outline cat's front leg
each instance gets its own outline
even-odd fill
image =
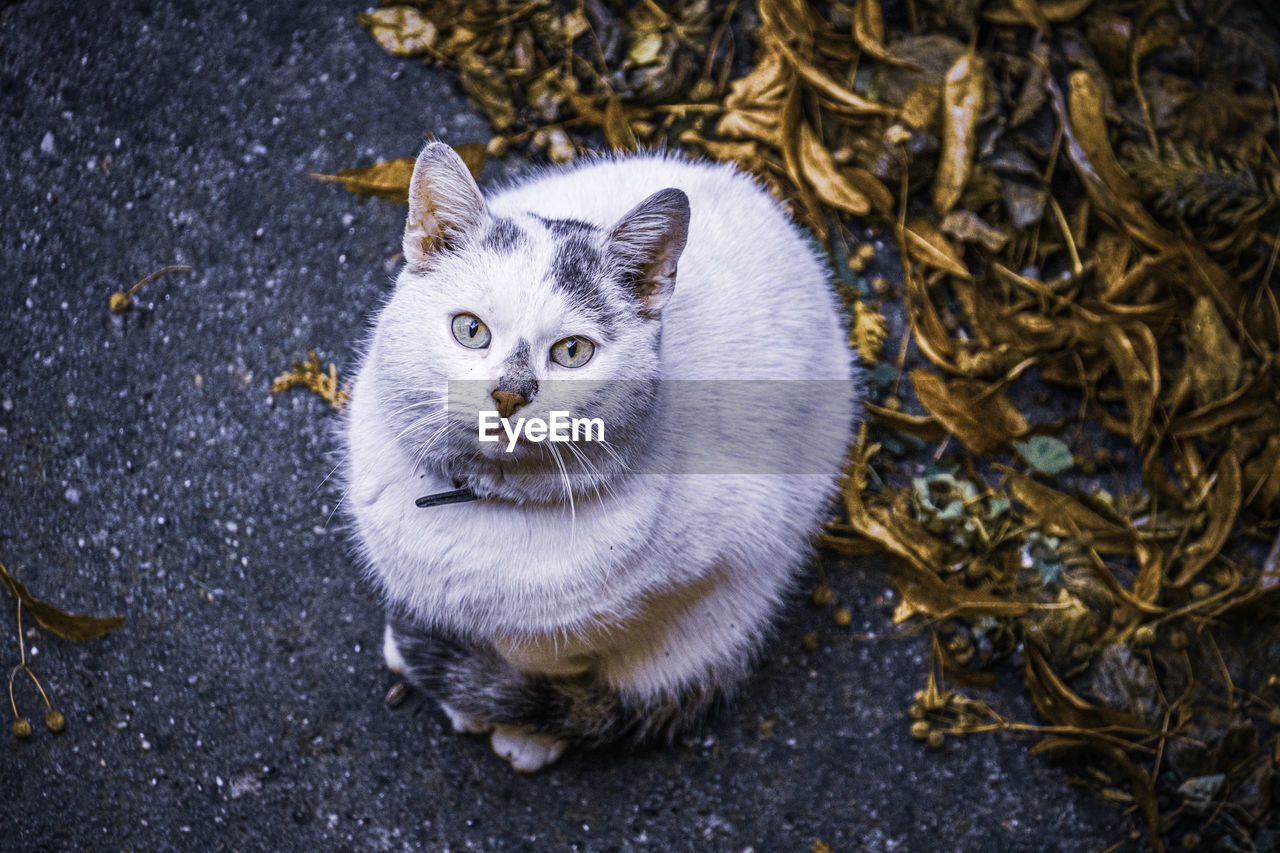
[[[419,629],[393,616],[389,618],[384,631],[383,652],[388,668],[393,672],[404,676],[409,682],[434,694],[455,732],[463,734],[489,734],[492,750],[520,772],[534,772],[558,760],[567,747],[567,741],[551,735],[536,733],[524,726],[496,724],[483,716],[463,710],[448,700],[451,695],[458,697],[457,691],[487,694],[500,684],[511,692],[513,674],[494,656],[474,654],[443,638]],[[493,710],[500,713],[507,709],[497,706]]]

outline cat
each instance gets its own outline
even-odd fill
[[[743,680],[829,509],[860,409],[853,357],[823,262],[777,202],[754,180],[728,165],[691,161],[670,153],[600,156],[571,168],[540,172],[486,199],[452,148],[435,141],[420,151],[411,179],[402,271],[374,324],[352,388],[344,429],[346,503],[358,555],[387,603],[383,650],[389,668],[439,701],[455,731],[488,734],[493,750],[523,772],[557,761],[566,747],[668,741],[694,730]],[[603,440],[568,444],[480,442],[477,417],[544,418],[558,410],[599,419]],[[776,464],[756,463],[743,448],[753,443]]]

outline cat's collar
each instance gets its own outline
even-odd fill
[[[463,485],[454,489],[423,496],[415,500],[415,505],[420,508],[426,508],[475,500],[479,497],[468,487]]]

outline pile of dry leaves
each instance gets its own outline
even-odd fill
[[[1035,750],[1080,753],[1080,779],[1141,817],[1151,846],[1274,849],[1266,814],[1280,802],[1280,672],[1276,590],[1280,583],[1280,309],[1272,279],[1280,246],[1280,161],[1276,157],[1280,12],[1229,0],[1098,2],[1083,0],[854,0],[850,3],[577,0],[439,0],[386,6],[359,18],[385,49],[446,65],[493,122],[490,155],[523,145],[564,163],[586,148],[667,145],[738,164],[762,177],[829,249],[873,389],[872,419],[854,451],[845,492],[846,519],[822,537],[830,550],[889,555],[900,600],[896,620],[916,620],[933,633],[936,669],[911,710],[914,734],[940,747],[949,735],[996,729],[1040,732]],[[990,684],[998,660],[1017,661],[1044,724],[1012,723],[957,691]],[[354,190],[403,198],[410,160],[337,175]],[[861,242],[869,224],[898,248],[895,260]],[[888,360],[880,350],[895,317],[906,328]]]

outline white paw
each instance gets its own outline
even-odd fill
[[[395,642],[391,626],[387,624],[384,629],[383,653],[386,664],[390,671],[397,674],[404,674],[406,667],[406,663]]]
[[[496,725],[491,735],[490,741],[493,751],[501,757],[507,759],[515,770],[523,772],[533,772],[555,762],[563,753],[566,747],[566,743],[549,735],[531,733],[522,728],[504,725]]]
[[[481,718],[457,710],[448,704],[441,702],[441,707],[448,718],[455,732],[463,734],[484,734],[489,732],[494,728],[493,724]]]

